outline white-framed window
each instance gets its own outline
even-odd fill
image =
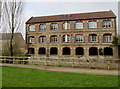
[[[76,42],[84,42],[84,36],[82,35],[76,35]]]
[[[70,23],[66,22],[64,23],[63,24],[63,29],[66,30],[70,29]]]
[[[35,43],[35,37],[34,36],[30,36],[29,39],[29,43]]]
[[[29,31],[35,31],[35,25],[30,25],[29,27]]]
[[[51,30],[58,30],[58,24],[51,24]]]
[[[40,42],[39,40],[40,43],[45,43],[46,41],[46,37],[44,36],[40,36],[40,40],[39,38]]]
[[[112,42],[112,34],[105,34],[103,35],[104,41],[105,42]]]
[[[97,35],[95,34],[90,34],[89,37],[89,41],[92,42],[97,42]]]
[[[83,29],[83,23],[81,22],[76,22],[75,27],[77,29]]]
[[[112,27],[112,23],[111,20],[104,20],[103,23],[103,28],[108,28]]]
[[[97,22],[95,21],[89,21],[89,28],[97,28]]]
[[[70,35],[63,35],[63,42],[70,42]]]
[[[41,24],[40,27],[40,31],[45,31],[46,29],[46,25],[45,24]]]
[[[54,43],[58,41],[58,38],[55,34],[53,37],[52,35],[50,39],[51,43]]]

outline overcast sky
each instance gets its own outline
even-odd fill
[[[117,17],[118,15],[118,0],[85,0],[82,2],[79,1],[81,0],[70,0],[68,3],[68,0],[44,0],[44,2],[43,2],[40,0],[27,0],[27,2],[25,2],[25,11],[24,9],[25,23],[30,17],[34,16],[32,17],[39,16],[46,16],[51,15],[66,14],[79,13],[92,12],[103,11],[107,11],[112,10],[116,15]],[[25,34],[25,30],[21,33]]]

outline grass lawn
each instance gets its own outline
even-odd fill
[[[73,73],[63,72],[59,72],[43,70],[33,69],[25,68],[9,67],[3,66],[2,69],[3,73],[2,77],[3,87],[118,87],[118,76],[108,75],[99,75],[85,74]]]

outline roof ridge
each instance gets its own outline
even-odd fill
[[[110,10],[109,11],[105,11],[93,12],[82,13],[78,13],[74,14],[76,13],[70,14],[64,14],[56,15],[46,16],[32,17],[25,23],[27,24],[28,23],[32,23],[45,22],[60,21],[71,20],[75,20],[80,19],[78,20],[83,19],[89,19],[104,18],[109,18],[114,17],[115,19],[116,15],[112,12],[114,11]]]
[[[109,12],[113,10],[109,10],[107,11],[101,11],[97,12],[99,11],[93,12],[88,12],[80,13],[76,13],[66,14],[62,14],[54,15],[50,15],[46,16],[48,15],[44,16],[41,16],[31,17],[29,20],[33,18],[46,17],[59,16],[63,15],[61,16],[65,15],[69,15],[80,14],[85,14],[96,13]]]

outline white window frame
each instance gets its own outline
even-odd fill
[[[58,24],[56,22],[55,24],[51,24],[51,30],[58,30]]]
[[[90,42],[97,42],[97,35],[95,34],[90,34],[89,37]],[[93,36],[94,35],[96,36]]]
[[[45,31],[46,29],[46,24],[40,24],[40,31]]]
[[[35,37],[31,36],[29,38],[29,43],[35,43]]]
[[[35,31],[35,25],[30,25],[29,27],[29,31]]]
[[[97,22],[95,21],[89,21],[89,28],[97,28]]]
[[[112,26],[112,21],[110,20],[104,20],[103,23],[103,28],[111,28]]]
[[[112,34],[105,34],[103,35],[104,39],[104,42],[112,42]]]
[[[63,24],[63,29],[65,30],[69,30],[70,28],[70,23],[66,22],[64,23]]]
[[[69,43],[70,41],[70,35],[63,35],[63,42],[65,42]]]
[[[82,35],[76,35],[76,42],[84,42],[84,36]],[[78,36],[80,37],[77,37]]]
[[[55,35],[53,36],[51,36],[50,39],[51,43],[56,43],[58,41],[58,37]]]
[[[78,29],[83,29],[83,22],[76,22],[75,24],[75,28]]]
[[[38,42],[42,43],[46,43],[46,36],[40,36],[39,39],[40,41]]]

